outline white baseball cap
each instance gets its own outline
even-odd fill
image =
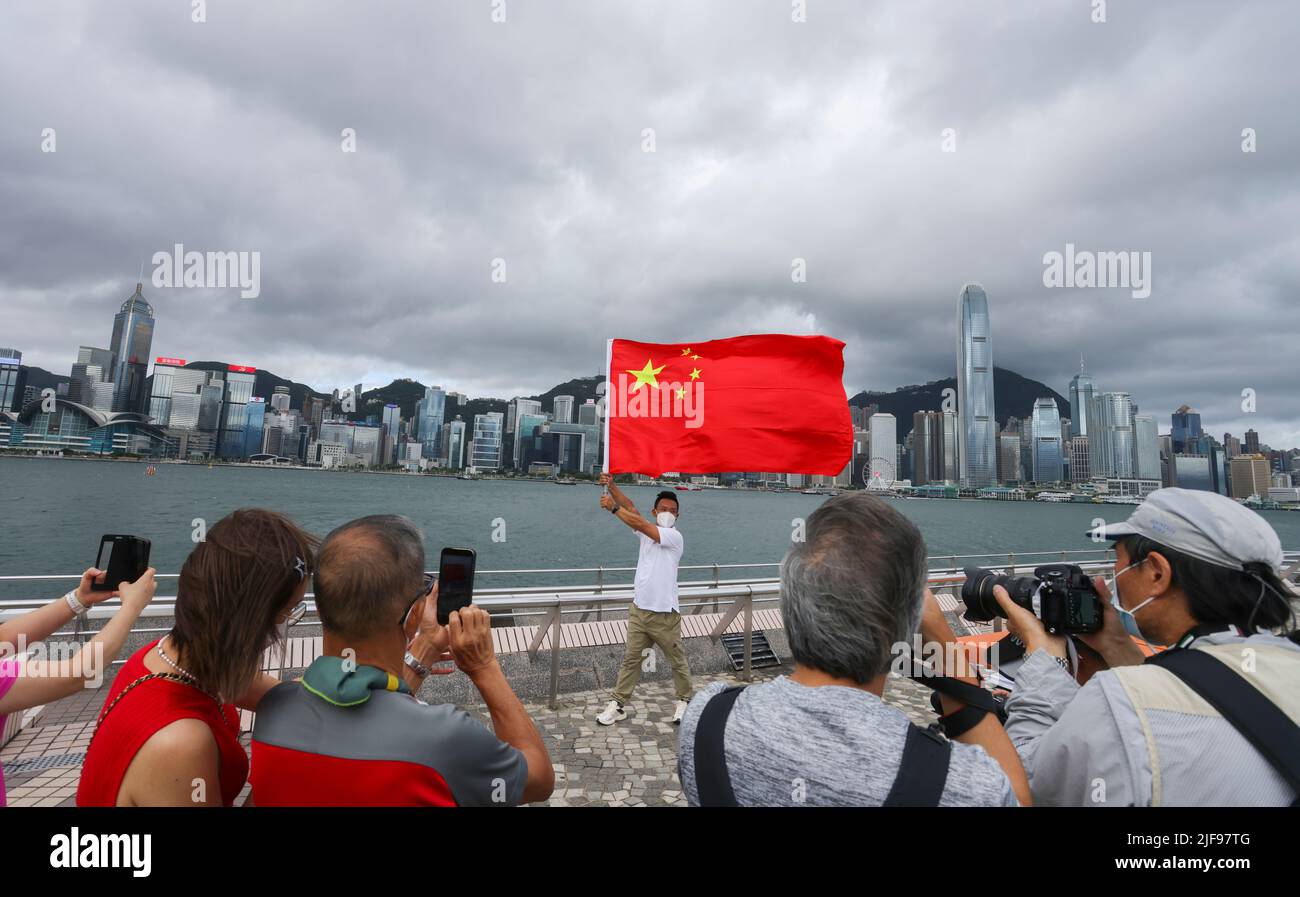
[[[1124,523],[1100,525],[1087,534],[1094,539],[1117,539],[1126,535],[1140,535],[1171,549],[1212,564],[1238,570],[1251,563],[1265,563],[1274,571],[1279,570],[1284,562],[1280,538],[1263,517],[1239,503],[1215,492],[1177,488],[1165,488],[1153,491]]]

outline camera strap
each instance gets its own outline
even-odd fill
[[[882,807],[932,807],[938,805],[945,787],[951,758],[952,743],[931,729],[924,729],[909,722],[906,738],[898,772]],[[725,728],[732,709],[744,686],[732,686],[715,695],[705,704],[697,724],[694,742],[694,762],[696,787],[700,807],[738,807],[725,758]]]
[[[998,715],[999,719],[1005,719],[1005,712],[1003,706],[988,690],[954,678],[940,675],[914,675],[908,677],[933,691],[941,693],[963,703]]]

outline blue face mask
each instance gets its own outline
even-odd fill
[[[1117,584],[1118,576],[1127,571],[1141,565],[1142,560],[1115,572],[1110,579],[1108,585],[1112,596],[1111,604],[1119,614],[1124,629],[1132,636],[1150,644],[1157,644],[1143,635],[1135,619],[1135,613],[1154,600],[1156,596],[1151,596],[1130,610],[1123,607],[1119,600],[1119,592]]]

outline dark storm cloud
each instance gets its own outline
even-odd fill
[[[262,297],[154,288],[157,354],[248,362],[323,388],[408,375],[478,395],[532,392],[599,368],[605,336],[688,341],[754,331],[826,332],[846,341],[846,388],[888,388],[952,375],[957,291],[966,280],[981,281],[991,298],[996,363],[1064,390],[1083,352],[1100,388],[1126,390],[1167,429],[1169,411],[1185,402],[1199,408],[1211,433],[1255,427],[1274,446],[1300,445],[1300,396],[1294,378],[1300,125],[1289,112],[1298,85],[1291,42],[1300,9],[1283,2],[1108,2],[1106,24],[1092,24],[1090,0],[869,4],[809,0],[807,24],[791,23],[789,2],[543,3],[506,0],[507,23],[493,24],[491,2],[393,3],[208,3],[206,24],[191,23],[188,3],[6,4],[0,12],[0,344],[15,344],[31,363],[65,373],[79,344],[105,344],[114,311],[156,249],[261,251]],[[1151,251],[1155,290],[1146,300],[1122,290],[1045,289],[1044,252],[1080,249]],[[57,129],[58,153],[40,153],[41,129]],[[1256,128],[1259,152],[1241,153],[1241,129]],[[340,152],[341,129],[357,130],[358,153]],[[806,259],[808,283],[791,283],[792,259]],[[489,281],[495,257],[506,259],[507,284]],[[1257,413],[1241,412],[1243,388],[1257,391]],[[956,130],[957,152],[941,152],[942,129]],[[641,152],[642,129],[655,129],[656,153]]]

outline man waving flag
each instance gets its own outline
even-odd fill
[[[611,473],[633,473],[754,471],[838,475],[852,457],[852,423],[842,382],[844,343],[824,336],[755,335],[687,344],[653,344],[617,339],[607,343],[606,456],[601,482],[607,489],[599,504],[636,533],[639,550],[624,658],[611,699],[596,720],[607,727],[627,718],[627,704],[639,680],[646,654],[657,644],[671,663],[677,700],[671,722],[680,723],[692,693],[692,680],[682,640],[677,578],[685,540],[677,525],[681,510],[678,496],[670,490],[657,494],[648,519],[612,480]]]
[[[843,383],[843,342],[828,337],[767,334],[691,343],[655,344],[618,339],[607,342],[606,472],[659,475],[666,471],[693,472],[754,471],[838,475],[850,461],[853,441],[852,424]]]

